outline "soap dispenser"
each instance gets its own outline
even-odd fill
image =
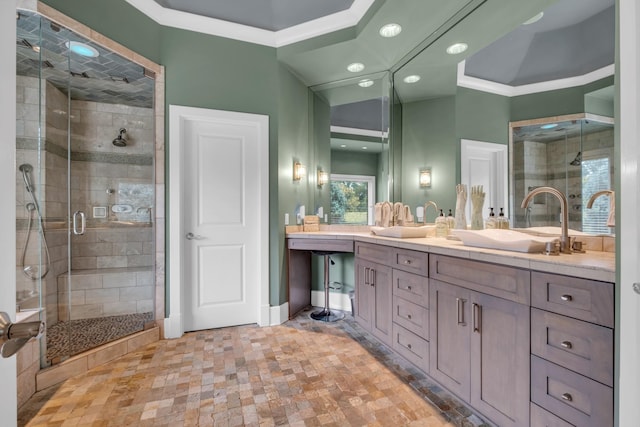
[[[452,213],[452,209],[449,209],[448,216],[446,217],[448,228],[449,234],[451,233],[451,229],[452,231],[455,227],[455,219]]]
[[[489,207],[490,211],[489,216],[485,221],[485,228],[488,229],[494,229],[498,228],[497,220],[495,216],[494,209],[495,208]]]
[[[505,216],[503,210],[505,209],[500,207],[500,211],[498,219],[497,228],[504,229],[509,229],[510,227],[509,219]]]
[[[435,233],[436,237],[447,237],[449,230],[448,223],[447,225],[447,220],[445,217],[442,209],[440,209],[440,213],[438,217],[436,218],[435,223]]]

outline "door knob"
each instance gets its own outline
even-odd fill
[[[638,294],[640,294],[640,283],[636,282],[637,283],[633,283],[633,290]]]
[[[190,232],[185,235],[187,240],[201,240],[205,239],[205,237],[200,235],[196,235]]]

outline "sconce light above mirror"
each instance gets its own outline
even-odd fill
[[[421,188],[430,188],[431,186],[432,177],[431,170],[430,168],[424,168],[426,169],[421,169],[419,172],[419,183]]]
[[[294,162],[293,173],[293,180],[296,181],[300,181],[307,174],[306,170],[306,166],[304,165],[299,162]]]
[[[317,175],[317,182],[319,187],[321,187],[329,181],[329,175],[326,171],[318,170]]]

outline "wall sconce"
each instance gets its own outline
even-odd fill
[[[318,170],[317,175],[317,180],[318,186],[322,187],[324,184],[328,183],[329,179],[329,175],[327,172],[320,170]]]
[[[432,177],[430,168],[426,169],[421,169],[419,173],[419,184],[421,188],[430,188],[431,186],[431,181]]]
[[[294,164],[293,173],[293,180],[296,181],[300,181],[306,174],[306,166],[305,166],[299,162],[295,162]]]

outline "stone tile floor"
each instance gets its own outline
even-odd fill
[[[417,369],[380,344],[347,315],[345,320],[329,324],[310,320],[308,310],[280,326],[262,328],[252,325],[188,333],[179,339],[162,341],[35,394],[18,412],[18,426],[271,426],[470,426],[486,426],[481,420],[440,388],[432,383]]]

